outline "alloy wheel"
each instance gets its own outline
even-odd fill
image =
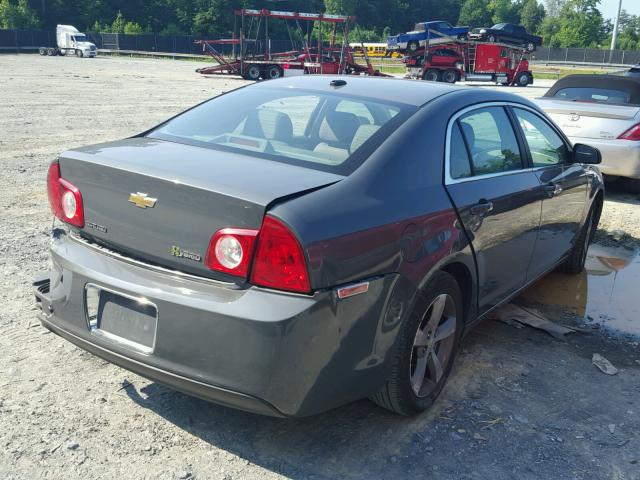
[[[414,339],[411,355],[409,376],[413,392],[419,397],[426,397],[434,391],[444,376],[450,361],[455,342],[457,323],[455,302],[449,294],[441,294],[434,299],[427,310],[419,326]]]

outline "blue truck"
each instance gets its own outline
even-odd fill
[[[387,41],[388,49],[395,49],[404,51],[415,52],[420,48],[425,46],[428,40],[430,45],[450,42],[452,38],[466,41],[469,31],[469,26],[452,26],[448,21],[437,21],[421,22],[416,24],[413,31],[388,37]]]

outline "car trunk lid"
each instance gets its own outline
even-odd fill
[[[640,111],[640,107],[631,105],[619,105],[549,99],[542,98],[537,100],[538,105],[549,115],[568,136],[580,138],[605,139],[613,139],[617,138],[638,122],[637,118]]]
[[[164,267],[224,280],[234,279],[224,274],[210,271],[203,262],[212,235],[219,229],[229,227],[259,229],[267,207],[279,199],[287,198],[334,183],[344,177],[334,174],[250,156],[146,138],[134,138],[121,141],[82,148],[64,153],[59,159],[62,176],[80,189],[83,197],[85,221],[82,235],[120,253]]]

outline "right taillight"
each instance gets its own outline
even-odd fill
[[[266,215],[259,233],[252,267],[250,280],[253,284],[266,287],[296,292],[307,293],[311,291],[307,265],[303,250],[296,238],[285,224],[273,217]]]
[[[619,136],[618,139],[621,139],[635,141],[640,141],[640,124],[637,124],[632,127]]]
[[[82,196],[78,188],[67,180],[61,177],[59,161],[53,161],[48,169],[47,184],[48,196],[52,212],[57,218],[67,223],[80,227],[84,227],[84,214]]]

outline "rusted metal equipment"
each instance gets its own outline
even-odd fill
[[[385,76],[374,68],[365,54],[366,65],[357,64],[348,42],[350,23],[354,22],[355,17],[340,15],[248,9],[238,9],[233,13],[241,19],[238,33],[234,30],[233,38],[216,40],[199,40],[195,43],[202,45],[203,51],[215,59],[218,64],[195,70],[204,75],[226,74],[231,75],[239,75],[248,80],[273,79],[285,75],[306,74],[361,74]],[[285,20],[292,49],[284,52],[272,52],[269,34],[269,19]],[[233,45],[231,57],[225,57],[219,49],[218,45]],[[294,32],[300,43],[297,49],[293,38],[290,23],[295,23]],[[327,23],[329,27],[329,43],[325,44],[324,37]],[[306,31],[301,27],[301,22],[306,22]],[[312,39],[312,32],[316,33],[316,38]],[[263,48],[258,51],[261,41]]]

